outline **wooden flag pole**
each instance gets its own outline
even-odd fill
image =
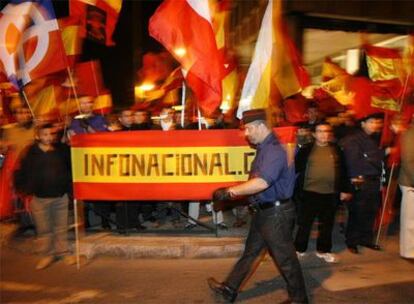
[[[79,225],[77,205],[77,199],[75,199],[73,200],[74,208],[74,218],[75,224],[74,222],[75,228],[75,240],[76,254],[76,258],[77,268],[79,271],[80,267],[80,251],[79,232]]]
[[[73,91],[75,99],[78,109],[79,113],[81,113],[79,101],[77,93],[75,84],[73,79],[72,74],[68,66],[67,68],[68,75],[69,77],[70,85]]]
[[[30,104],[26,94],[23,89],[22,87],[20,90],[21,95],[25,101],[30,111],[33,118],[34,119],[35,119],[35,115],[33,110]]]
[[[98,87],[97,84],[97,80],[96,76],[95,69],[93,62],[91,62],[92,73],[94,81],[94,85],[97,98],[98,97],[100,96],[99,93]],[[102,117],[104,115],[103,110],[102,108],[100,109]]]

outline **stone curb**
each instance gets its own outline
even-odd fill
[[[215,258],[236,257],[240,255],[244,248],[244,239],[236,237],[211,238],[187,237],[126,237],[121,239],[110,235],[101,235],[97,237],[87,237],[81,240],[80,245],[80,254],[85,256],[89,259],[99,256],[114,256],[132,259],[137,258],[171,259],[192,258]]]

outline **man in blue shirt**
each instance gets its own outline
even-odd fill
[[[92,97],[88,96],[83,97],[79,98],[80,115],[76,116],[72,121],[70,125],[68,133],[69,137],[76,134],[94,133],[99,132],[103,132],[108,131],[107,123],[104,117],[100,115],[95,115],[93,112],[94,101]]]
[[[256,260],[267,250],[280,271],[287,284],[287,290],[291,301],[295,303],[308,303],[306,289],[302,273],[293,242],[292,233],[295,217],[295,208],[290,199],[292,195],[295,182],[295,173],[294,164],[288,164],[286,152],[266,123],[266,112],[262,109],[245,111],[242,118],[245,128],[245,134],[249,142],[256,147],[257,153],[252,165],[249,180],[243,183],[227,188],[221,188],[216,190],[213,195],[213,201],[224,201],[236,198],[247,196],[252,214],[251,227],[247,238],[243,255],[235,265],[225,281],[221,283],[212,278],[207,279],[211,289],[226,300],[232,302],[236,299],[240,287],[246,278],[251,274]]]

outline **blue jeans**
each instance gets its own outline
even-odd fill
[[[245,245],[245,249],[242,256],[235,265],[225,281],[225,284],[234,289],[238,290],[246,278],[248,278],[253,270],[257,258],[267,249],[273,260],[287,284],[287,290],[290,298],[293,302],[304,303],[308,302],[305,284],[300,264],[296,255],[296,251],[293,243],[292,230],[296,214],[293,203],[289,202],[280,206],[259,211],[253,215],[249,233]]]
[[[56,256],[66,254],[68,250],[67,232],[68,228],[68,197],[66,194],[61,197],[47,198],[41,198],[34,196],[31,203],[31,207],[34,219],[38,237],[39,249],[40,253],[47,255],[54,255]]]

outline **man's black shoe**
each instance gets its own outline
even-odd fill
[[[233,303],[238,295],[236,291],[230,287],[223,283],[219,282],[215,279],[211,277],[207,281],[210,288],[212,290],[217,294],[221,296],[225,300],[231,303]]]
[[[113,228],[109,225],[111,224],[102,224],[102,229],[105,231],[111,231],[112,229]]]
[[[359,251],[357,247],[358,246],[348,245],[347,248],[349,251],[350,252],[354,254],[359,254]]]
[[[368,248],[372,250],[378,251],[382,250],[382,249],[379,245],[373,244],[359,244],[362,246]]]
[[[148,227],[141,225],[143,224],[138,224],[134,227],[139,231],[146,230],[147,228]]]

